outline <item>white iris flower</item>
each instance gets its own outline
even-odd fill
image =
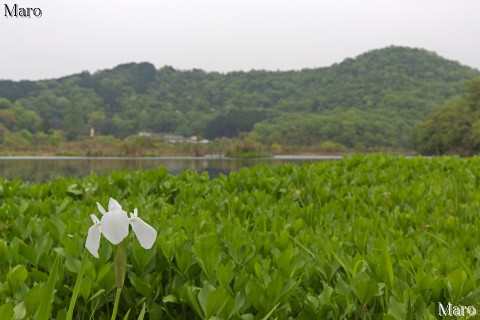
[[[115,199],[110,198],[108,205],[108,212],[97,202],[98,210],[102,213],[102,217],[100,221],[94,214],[90,215],[94,223],[94,225],[89,228],[86,243],[86,247],[90,252],[93,255],[98,258],[98,252],[101,235],[102,233],[112,244],[116,245],[126,238],[129,232],[129,224],[132,225],[132,228],[137,237],[141,246],[146,249],[150,249],[153,245],[156,239],[157,233],[155,229],[138,217],[138,212],[135,207],[134,212],[130,214],[131,218],[128,218],[127,213]]]

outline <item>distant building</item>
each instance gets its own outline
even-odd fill
[[[188,143],[195,144],[199,143],[200,144],[206,144],[210,141],[206,139],[199,140],[197,136],[191,136],[187,138],[182,135],[165,134],[161,133],[142,132],[138,132],[138,136],[143,137],[159,137],[163,138],[164,141],[168,143]]]
[[[180,135],[164,135],[163,137],[166,142],[171,143],[178,143],[185,142],[186,140],[184,136]]]
[[[143,137],[151,137],[154,135],[150,132],[140,132],[139,131],[138,136]]]

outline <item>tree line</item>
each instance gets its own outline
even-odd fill
[[[57,79],[37,81],[0,81],[0,143],[10,145],[50,140],[83,140],[88,138],[90,128],[94,128],[96,135],[111,136],[120,139],[143,132],[166,133],[215,139],[242,135],[264,144],[311,146],[329,142],[349,148],[390,148],[411,149],[420,143],[412,138],[413,128],[438,106],[462,92],[462,82],[479,75],[479,71],[445,59],[429,51],[402,47],[389,47],[368,52],[329,67],[294,71],[270,71],[258,70],[223,73],[202,71],[197,69],[181,71],[167,65],[157,70],[151,63],[130,63],[94,73],[85,72]]]
[[[420,123],[414,128],[413,135],[414,146],[417,151],[423,154],[429,155],[456,154],[467,156],[476,154],[480,152],[480,77],[476,77],[465,82],[463,88],[463,93],[448,100],[438,108],[432,111],[424,121]]]

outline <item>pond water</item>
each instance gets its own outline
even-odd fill
[[[203,157],[137,157],[133,158],[117,157],[0,157],[0,177],[9,179],[20,178],[25,181],[38,182],[44,182],[62,176],[84,176],[92,173],[103,174],[116,170],[128,169],[133,170],[158,168],[164,166],[173,174],[177,174],[186,169],[191,169],[199,172],[207,171],[212,178],[222,174],[226,174],[244,167],[250,167],[262,164],[276,165],[284,163],[295,163],[299,164],[318,161],[341,159],[341,156],[292,156],[286,155],[269,158],[242,159],[207,156]]]

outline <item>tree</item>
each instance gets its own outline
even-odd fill
[[[72,104],[67,108],[64,121],[63,128],[65,132],[67,140],[79,140],[85,137],[87,133],[85,122],[85,117],[82,111],[82,109],[77,106]]]
[[[16,121],[16,130],[20,130],[25,129],[31,132],[35,132],[39,130],[41,126],[42,119],[35,111],[26,109],[21,102],[18,101],[13,104],[13,106],[10,110],[14,113]]]
[[[473,110],[479,110],[480,108],[480,77],[476,77],[469,80],[465,81],[464,86],[464,98],[466,102],[470,107]]]
[[[214,139],[221,136],[230,137],[238,136],[242,132],[246,132],[251,131],[255,123],[265,119],[266,113],[261,110],[242,110],[234,109],[213,119],[208,125],[204,135],[209,139]]]
[[[97,135],[99,134],[108,135],[106,134],[111,134],[113,130],[113,123],[107,116],[104,111],[100,110],[96,110],[98,111],[93,111],[88,117],[88,127],[94,129]]]
[[[469,80],[464,83],[464,92],[460,95],[447,101],[442,107],[431,112],[425,121],[417,125],[413,132],[414,147],[418,152],[428,155],[453,153],[463,155],[471,155],[480,151],[480,90],[480,77]]]

